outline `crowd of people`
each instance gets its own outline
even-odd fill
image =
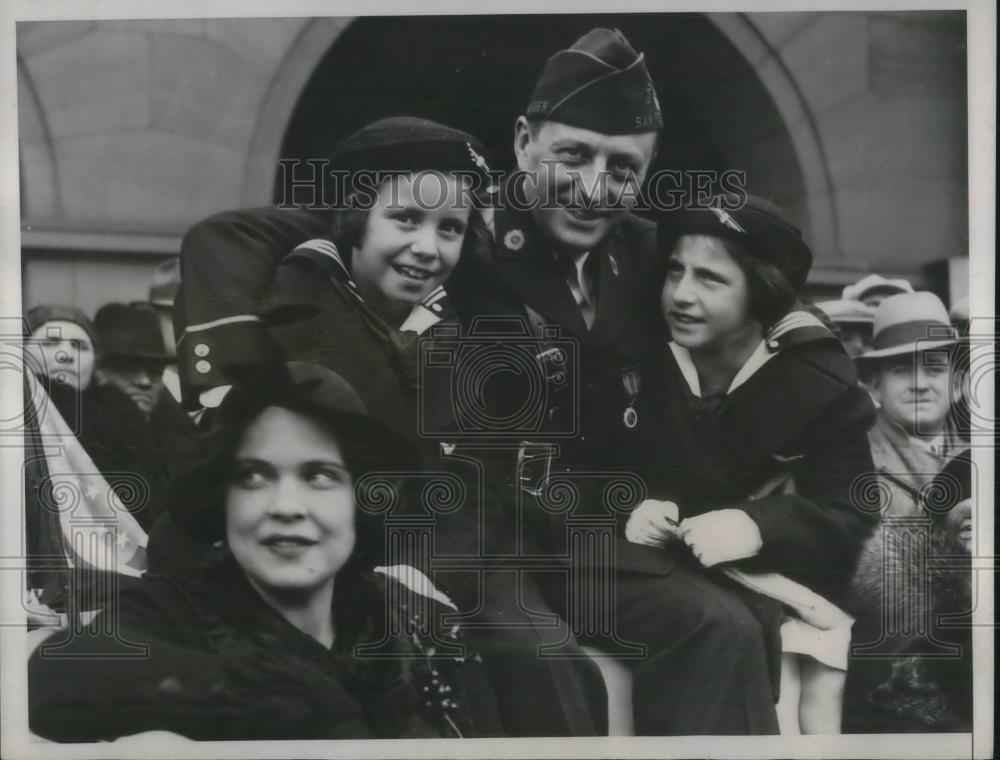
[[[548,61],[514,134],[515,173],[493,188],[484,146],[462,130],[411,116],[382,118],[341,141],[330,160],[343,172],[376,172],[371,203],[324,209],[250,209],[217,214],[195,225],[183,239],[178,271],[159,273],[148,303],[107,304],[91,319],[69,306],[39,306],[27,314],[35,368],[62,418],[79,420],[76,438],[148,536],[142,577],[123,578],[113,603],[116,625],[63,641],[57,658],[38,645],[29,663],[31,728],[57,741],[105,740],[163,730],[194,739],[594,736],[608,732],[604,677],[583,646],[614,652],[629,647],[634,731],[642,735],[838,733],[844,730],[970,730],[971,655],[960,634],[931,625],[937,640],[959,641],[950,667],[928,665],[915,634],[895,639],[873,666],[853,660],[850,647],[884,638],[886,601],[921,558],[886,554],[900,517],[930,533],[930,545],[955,560],[935,588],[952,617],[971,611],[971,478],[961,412],[963,342],[938,296],[875,274],[845,289],[841,300],[811,305],[802,298],[813,254],[789,215],[768,200],[722,191],[703,203],[636,216],[622,190],[646,177],[664,120],[643,56],[616,30],[594,29]],[[553,507],[556,482],[575,482],[572,515],[614,519],[613,552],[587,555],[568,574],[544,562],[565,557],[567,510]],[[455,504],[433,512],[432,559],[450,559],[439,573],[425,555],[392,552],[389,515],[426,519],[429,499],[419,484],[432,475],[457,484]],[[531,372],[480,372],[471,389],[455,378],[479,356],[522,356],[527,347]],[[68,576],[47,570],[29,577],[38,600],[56,612],[67,609]],[[50,548],[59,530],[28,493],[29,540]],[[609,607],[610,631],[578,626],[580,599]],[[610,506],[606,484],[626,472],[643,483],[630,500]],[[70,656],[119,653],[124,641],[149,647],[141,658]],[[608,580],[604,588],[578,584],[587,571]],[[927,495],[953,485],[947,505]],[[391,487],[385,510],[373,482]],[[124,482],[140,478],[144,498]]]

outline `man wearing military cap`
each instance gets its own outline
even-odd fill
[[[515,122],[514,150],[519,170],[502,184],[494,221],[495,244],[492,261],[478,262],[469,257],[458,263],[450,289],[461,314],[515,313],[529,318],[536,335],[547,328],[573,340],[579,348],[579,375],[561,387],[576,390],[580,397],[549,388],[542,432],[576,429],[576,438],[563,442],[560,461],[567,465],[628,464],[627,460],[610,461],[613,452],[626,452],[628,438],[638,423],[633,409],[642,384],[635,369],[649,348],[651,338],[642,295],[655,258],[655,225],[629,213],[655,154],[657,131],[663,123],[655,90],[642,54],[636,52],[619,30],[596,28],[548,60],[524,113]],[[506,379],[504,389],[516,394],[518,390]]]
[[[522,318],[537,336],[555,333],[579,345],[579,375],[559,383],[560,389],[545,388],[546,404],[540,425],[525,432],[544,436],[547,430],[572,430],[578,435],[562,439],[565,465],[585,466],[625,449],[624,441],[640,423],[633,409],[641,387],[636,369],[650,339],[640,295],[655,254],[655,226],[628,213],[655,153],[656,133],[662,124],[658,100],[643,58],[617,30],[595,29],[549,59],[525,111],[516,121],[514,147],[520,172],[503,184],[494,217],[494,246],[477,257],[464,252],[447,285],[448,294],[467,328],[477,315],[502,315]],[[321,214],[260,208],[218,215],[200,223],[185,237],[182,253],[184,281],[175,316],[179,339],[179,358],[188,404],[209,388],[224,354],[267,350],[262,328],[244,308],[263,293],[278,261],[302,241],[326,234]],[[574,670],[557,675],[558,660],[547,659],[562,702],[542,711],[535,708],[536,696],[552,690],[527,683],[501,685],[498,693],[506,728],[515,735],[587,734],[602,730],[602,717],[592,718],[587,702],[600,701],[584,661],[575,660]],[[546,606],[526,577],[521,585],[528,595],[514,598],[517,589],[486,591],[488,614],[508,622],[525,621],[529,628],[504,630],[503,636],[537,635],[538,644],[556,644],[561,632],[523,613],[525,607],[544,613]],[[490,403],[512,403],[508,389],[487,386]],[[542,520],[529,538],[544,548],[550,527]],[[222,313],[239,305],[244,313]]]

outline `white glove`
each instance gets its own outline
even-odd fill
[[[630,514],[626,527],[626,537],[629,542],[652,546],[659,546],[675,536],[679,517],[679,506],[674,502],[651,499],[646,499]]]
[[[680,523],[677,533],[704,567],[711,567],[717,564],[748,558],[756,555],[762,547],[762,538],[756,522],[744,510],[734,509],[721,509],[687,518]]]

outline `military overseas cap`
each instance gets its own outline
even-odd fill
[[[367,125],[338,143],[330,157],[334,170],[355,171],[367,170],[375,172],[411,172],[427,170],[452,171],[487,171],[484,147],[477,138],[463,131],[433,121],[411,116],[396,116],[380,119]]]
[[[685,235],[706,235],[735,241],[743,245],[749,254],[776,267],[797,291],[804,285],[812,264],[813,256],[800,230],[782,209],[767,200],[752,196],[741,197],[731,192],[712,197],[706,205],[698,205],[663,213],[659,224],[659,238],[661,246],[670,245],[678,238]]]
[[[553,121],[609,135],[634,134],[659,130],[664,125],[654,86],[645,64],[644,55],[635,51],[620,31],[596,27],[580,38],[568,49],[557,52],[547,62],[533,92],[525,115],[530,119],[540,121]]]

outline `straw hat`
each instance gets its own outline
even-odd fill
[[[860,301],[840,299],[818,302],[814,305],[823,311],[832,322],[839,325],[863,325],[872,326],[874,319],[874,309]]]
[[[921,292],[895,294],[884,300],[875,311],[874,318],[872,350],[855,357],[859,360],[877,359],[954,345],[958,343],[957,333],[950,322],[947,310],[939,298],[931,292]]]
[[[911,284],[906,279],[889,279],[877,274],[872,274],[851,285],[844,287],[842,294],[842,299],[847,300],[863,301],[866,296],[878,291],[894,294],[914,292]]]

